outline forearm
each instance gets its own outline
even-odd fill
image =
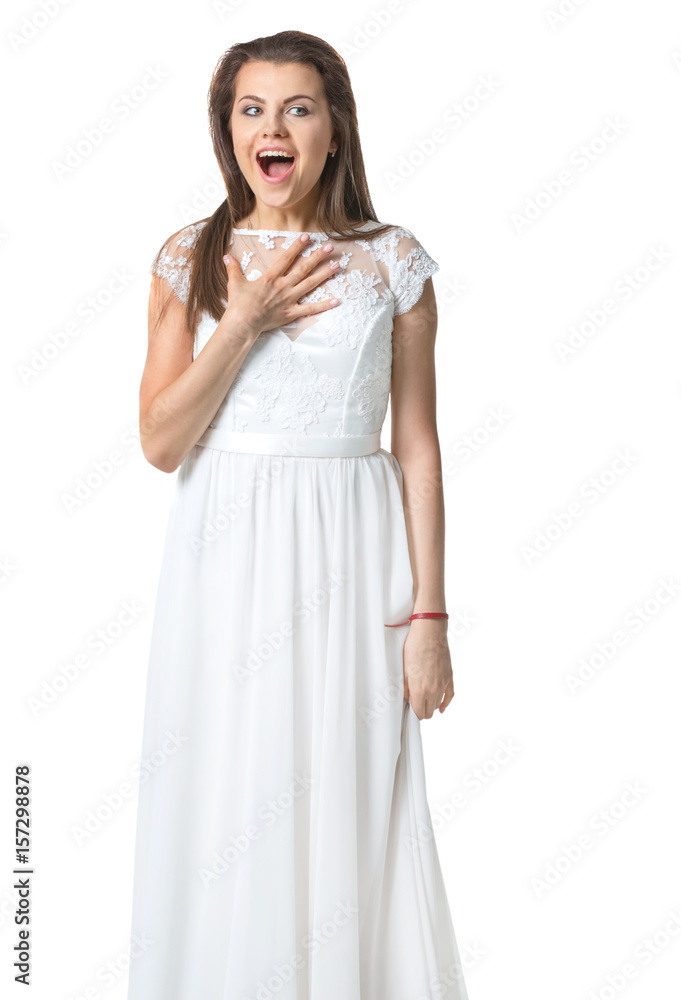
[[[441,455],[437,437],[425,444],[421,443],[414,453],[398,459],[403,474],[405,519],[415,595],[414,611],[446,611],[445,588],[445,517]]]
[[[258,334],[225,314],[215,331],[198,355],[182,374],[155,397],[140,422],[140,436],[144,455],[155,467],[167,472],[174,472],[206,429],[223,401]]]

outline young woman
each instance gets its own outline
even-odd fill
[[[178,472],[157,596],[147,685],[142,756],[157,764],[139,790],[129,1000],[460,1000],[468,1000],[426,798],[420,721],[446,709],[454,695],[444,596],[444,525],[440,453],[435,421],[434,349],[436,310],[431,275],[439,268],[408,229],[377,222],[367,186],[346,63],[325,41],[299,31],[288,31],[231,47],[215,69],[209,96],[211,136],[229,196],[213,214],[168,238],[152,264],[148,353],[139,395],[143,454],[158,470]],[[391,453],[380,447],[380,434],[391,390]]]

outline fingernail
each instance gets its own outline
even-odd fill
[[[323,247],[323,251],[326,253],[330,252],[333,248],[333,244],[328,244]]]
[[[223,261],[227,264],[229,264],[231,260],[231,259],[230,255],[224,255],[223,257]]]
[[[307,242],[309,239],[309,235],[307,234],[302,234],[300,238],[302,242]]]

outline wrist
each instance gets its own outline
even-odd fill
[[[262,331],[262,328],[252,321],[240,314],[232,310],[228,306],[221,319],[219,325],[221,327],[223,339],[233,342],[253,344]]]
[[[448,614],[444,609],[440,611],[440,607],[426,607],[424,606],[415,608],[410,617],[410,623],[413,624],[419,622],[427,622],[436,626],[441,625],[446,629],[448,626]]]

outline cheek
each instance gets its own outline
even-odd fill
[[[238,165],[242,172],[252,171],[254,168],[247,151],[240,148],[238,140],[234,139],[234,152]]]
[[[231,137],[235,155],[239,163],[245,165],[248,161],[249,157],[248,152],[248,145],[250,141],[250,135],[247,126],[239,116],[233,116],[231,123]]]

